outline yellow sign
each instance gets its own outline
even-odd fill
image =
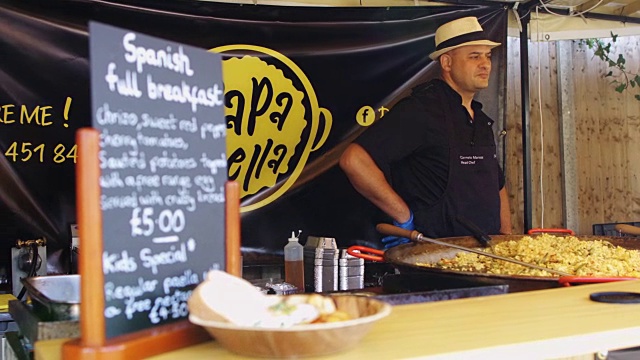
[[[313,87],[301,69],[287,57],[271,49],[252,45],[226,45],[209,50],[224,54],[226,58],[222,63],[225,92],[225,116],[227,124],[227,156],[229,177],[241,185],[241,198],[263,192],[253,203],[241,207],[241,212],[251,211],[271,203],[289,189],[301,174],[311,152],[318,150],[326,140],[332,127],[332,115],[330,111],[319,106]],[[297,88],[293,83],[302,84],[302,89]]]

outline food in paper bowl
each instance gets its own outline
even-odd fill
[[[203,327],[225,348],[239,355],[276,358],[292,358],[324,355],[346,350],[357,345],[370,330],[376,321],[388,315],[391,311],[391,306],[381,301],[366,297],[345,295],[332,297],[315,294],[300,294],[283,296],[263,294],[247,281],[220,271],[213,271],[208,274],[208,278],[195,289],[189,301],[190,312],[189,321]]]

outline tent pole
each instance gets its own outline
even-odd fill
[[[528,10],[521,19],[522,29],[520,36],[520,53],[521,87],[521,106],[522,128],[523,162],[523,186],[524,208],[524,231],[525,233],[532,228],[532,219],[531,158],[530,120],[529,111],[530,105],[529,78],[528,41],[528,28],[530,17]]]

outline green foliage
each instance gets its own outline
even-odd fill
[[[640,91],[640,74],[635,74],[628,71],[625,66],[626,64],[626,59],[622,54],[618,54],[617,59],[614,60],[616,54],[611,54],[611,47],[616,42],[618,35],[611,33],[611,42],[606,42],[601,39],[587,39],[583,41],[588,47],[594,51],[594,55],[607,64],[610,69],[604,76],[606,78],[611,78],[611,83],[617,93],[622,93],[638,86],[638,91]],[[634,98],[640,101],[640,94],[635,94]]]

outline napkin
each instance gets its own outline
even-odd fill
[[[0,294],[0,312],[8,312],[8,305],[9,301],[16,300],[18,299],[12,294]]]

